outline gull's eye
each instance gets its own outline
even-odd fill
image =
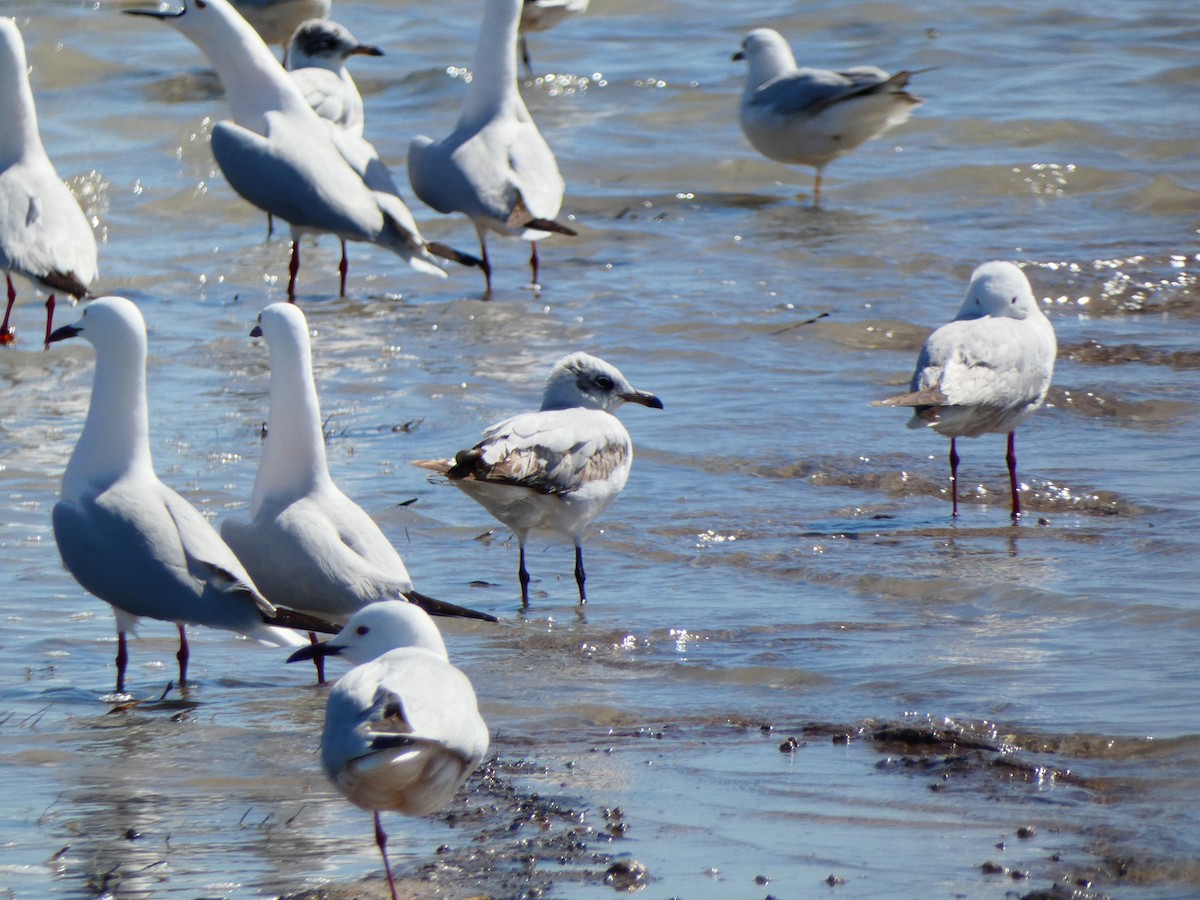
[[[356,630],[356,635],[363,636],[369,633],[370,629],[368,626],[363,626],[359,625]]]
[[[1018,297],[1014,295],[1011,299],[1010,303],[1015,305],[1018,301]]]
[[[614,382],[612,378],[606,375],[601,375],[596,379],[595,383],[601,390],[610,391],[614,388]]]
[[[195,4],[197,8],[202,9],[206,9],[208,4],[207,4],[206,0],[195,0]]]

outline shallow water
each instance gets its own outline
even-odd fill
[[[451,655],[475,680],[498,758],[444,817],[389,821],[396,869],[471,894],[609,897],[601,876],[614,856],[647,865],[650,897],[820,896],[833,875],[838,897],[1018,896],[1056,884],[1118,897],[1192,897],[1200,891],[1198,631],[1197,323],[1196,10],[1174,3],[1096,1],[1084,12],[1038,4],[998,5],[599,0],[590,14],[530,39],[537,70],[567,74],[525,83],[525,99],[560,161],[579,238],[544,241],[541,295],[527,291],[524,245],[495,241],[496,295],[484,304],[477,272],[457,271],[444,283],[417,275],[384,251],[352,245],[348,298],[337,299],[335,242],[305,243],[299,300],[310,319],[334,476],[400,546],[421,591],[495,611],[502,625],[448,625]],[[13,786],[0,810],[0,896],[269,897],[377,873],[368,817],[342,801],[321,776],[315,752],[325,694],[275,653],[212,631],[194,634],[194,686],[156,701],[174,672],[172,628],[148,622],[132,647],[131,686],[144,705],[111,712],[113,633],[109,609],[77,588],[58,560],[48,516],[89,398],[93,353],[84,345],[39,349],[40,306],[28,297],[15,312],[23,343],[0,354],[0,552],[6,584],[0,660],[0,755]],[[283,298],[288,245],[226,187],[204,143],[210,126],[229,114],[218,83],[192,45],[157,22],[120,17],[112,3],[6,2],[27,37],[44,143],[98,224],[102,291],[135,298],[149,321],[153,453],[160,475],[216,519],[248,503],[266,414],[267,352],[246,336],[263,304]],[[605,356],[667,407],[622,411],[638,450],[630,484],[587,541],[590,604],[577,609],[569,546],[532,545],[533,607],[518,612],[515,544],[472,503],[407,464],[467,447],[483,425],[535,403],[549,364],[577,347]],[[1049,404],[1018,431],[1027,517],[1010,527],[1001,435],[961,442],[967,503],[951,522],[943,439],[905,429],[903,413],[868,406],[906,382],[924,334],[956,312],[970,269],[991,257],[1022,262],[1059,335],[1060,355]],[[810,175],[756,157],[735,125],[743,68],[729,59],[746,29],[776,26],[810,65],[937,69],[913,80],[925,103],[908,124],[829,167],[823,208],[809,209]],[[355,63],[367,105],[367,135],[399,169],[410,137],[450,130],[474,45],[478,3],[337,2],[335,17],[389,55]],[[412,203],[425,234],[473,251],[472,229]]]

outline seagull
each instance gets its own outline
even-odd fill
[[[491,293],[491,271],[486,248],[487,231],[516,235],[531,242],[532,285],[538,285],[538,256],[535,242],[551,233],[576,235],[574,230],[553,220],[562,204],[564,185],[553,154],[536,127],[518,91],[516,79],[516,36],[523,0],[486,0],[480,39],[475,58],[471,82],[455,131],[440,143],[421,135],[411,142],[407,156],[410,183],[419,199],[440,213],[462,212],[472,220],[479,238],[487,295]]]
[[[922,347],[908,393],[871,403],[876,406],[913,408],[908,428],[928,427],[949,438],[953,515],[958,516],[956,437],[976,437],[985,433],[1007,433],[1007,462],[1010,481],[1012,518],[1015,523],[1021,515],[1014,437],[1015,428],[1043,404],[1051,381],[1057,349],[1055,331],[1035,299],[1029,281],[1020,268],[1010,262],[992,261],[979,266],[972,274],[965,299],[955,319],[935,330]]]
[[[16,295],[11,274],[16,273],[48,289],[46,337],[51,333],[56,291],[83,298],[97,275],[97,249],[93,230],[75,197],[59,177],[41,142],[22,35],[12,18],[0,17],[0,119],[5,125],[0,131],[0,266],[6,273],[7,304],[0,330],[0,345],[12,344],[16,335],[9,322]]]
[[[522,59],[528,73],[532,76],[533,72],[526,37],[526,33],[548,30],[569,16],[581,14],[587,11],[590,0],[524,0],[520,21],[519,34],[519,42]]]
[[[309,332],[304,314],[294,304],[276,303],[263,309],[250,336],[266,338],[271,358],[270,409],[266,441],[253,490],[249,517],[230,517],[222,523],[221,534],[269,601],[341,624],[359,609],[378,600],[411,601],[433,614],[497,621],[494,616],[459,607],[416,592],[401,557],[371,517],[335,486],[327,467],[321,416],[312,372]],[[318,680],[323,682],[323,672],[318,665]]]
[[[420,272],[445,278],[447,274],[434,262],[432,253],[469,265],[479,261],[423,239],[389,172],[370,143],[320,118],[309,106],[302,93],[256,33],[226,0],[186,0],[179,11],[125,10],[130,14],[154,17],[169,23],[195,43],[208,57],[226,89],[234,118],[212,127],[211,147],[217,162],[233,189],[247,201],[291,224],[291,254],[287,299],[294,301],[299,259],[299,238],[306,233],[332,233],[342,239],[372,243],[392,250]],[[344,296],[347,263],[344,254],[339,269]]]
[[[471,449],[460,451],[453,460],[423,460],[412,463],[446,477],[515,533],[520,550],[518,575],[523,606],[528,606],[529,575],[525,563],[525,545],[530,530],[569,537],[575,548],[575,574],[581,605],[587,603],[581,545],[585,527],[614,501],[627,482],[632,463],[632,443],[628,432],[612,412],[625,401],[661,410],[664,406],[656,395],[635,389],[618,369],[599,358],[577,351],[558,360],[546,382],[539,411],[516,415],[485,430],[484,440]]]
[[[440,632],[426,613],[411,604],[374,603],[354,613],[342,631],[327,642],[297,650],[288,662],[336,654],[356,665],[330,691],[321,746],[323,768],[334,786],[357,807],[373,812],[376,838],[393,900],[398,896],[386,852],[387,837],[381,825],[380,810],[392,810],[413,816],[429,814],[445,806],[485,755],[489,742],[488,728],[479,713],[475,693],[467,675],[450,663]]]
[[[299,26],[308,19],[326,19],[331,11],[331,0],[232,0],[232,4],[260,35],[265,44],[284,47],[284,60],[288,59],[288,43]]]
[[[90,302],[77,323],[56,329],[47,340],[52,343],[80,335],[96,348],[96,369],[90,405],[82,432],[64,473],[60,498],[51,512],[55,537],[64,564],[84,589],[113,606],[118,637],[116,693],[123,696],[128,655],[126,633],[135,632],[140,618],[147,617],[176,623],[179,635],[179,681],[186,684],[189,650],[184,625],[202,625],[235,631],[272,646],[296,646],[304,643],[294,632],[276,626],[284,617],[259,591],[235,555],[199,511],[158,479],[153,469],[149,442],[145,368],[147,352],[146,324],[136,305],[123,297],[105,297]]]
[[[312,109],[321,116],[361,138],[364,127],[363,99],[346,67],[349,57],[355,55],[382,56],[384,52],[377,47],[360,43],[344,26],[326,19],[310,19],[301,24],[294,33],[289,44],[286,67]]]
[[[772,29],[762,28],[751,31],[731,59],[748,61],[748,74],[739,109],[740,124],[749,142],[767,158],[784,163],[806,165],[815,168],[813,207],[819,204],[822,175],[825,167],[832,161],[907,120],[922,100],[904,90],[912,76],[928,70],[904,71],[891,75],[876,67],[855,67],[842,71],[797,67],[792,51],[781,35]]]

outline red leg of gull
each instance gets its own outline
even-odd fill
[[[289,264],[289,278],[287,294],[289,303],[295,303],[295,285],[300,264],[299,257],[298,241],[292,241],[291,252],[291,256]]]
[[[6,273],[7,289],[7,305],[2,324],[0,324],[0,345],[6,345],[12,343],[15,339],[15,331],[10,328],[10,316],[16,297],[16,292],[11,280],[11,276]]]
[[[580,605],[586,604],[587,600],[585,590],[586,575],[583,565],[581,545],[575,544],[575,576],[579,592],[580,600]]]
[[[188,662],[190,658],[190,651],[186,636],[185,628],[181,623],[178,627],[179,636],[180,640],[179,649],[176,655],[179,669],[179,682],[182,686],[187,683],[187,674]]]
[[[52,326],[53,318],[56,302],[54,293],[50,293],[45,305],[47,313],[44,343],[44,349],[49,349],[49,339],[52,332]]]
[[[127,640],[124,632],[118,632],[118,647],[115,662],[117,672],[116,683],[116,693],[121,694],[125,693],[125,676],[128,659]]]
[[[340,276],[340,297],[345,297],[346,293],[346,281],[348,269],[348,264],[346,252],[346,243],[343,239],[341,242],[341,259],[338,269]]]
[[[1021,515],[1019,492],[1019,486],[1016,466],[1017,464],[1015,449],[1015,432],[1009,432],[1007,439],[1007,447],[1006,460],[1009,472],[1011,496],[1011,515],[1014,522],[1018,521]]]
[[[957,471],[960,459],[956,449],[956,440],[952,436],[950,446],[949,459],[951,470],[952,506],[952,516],[957,517],[958,513],[957,480]]]
[[[324,669],[324,659],[322,655],[317,655],[312,658],[317,674],[317,684],[325,684]],[[309,632],[310,643],[315,646],[319,643],[318,635],[314,632]]]
[[[387,836],[382,827],[381,823],[381,819],[379,811],[374,811],[375,839],[381,855],[391,895],[392,900],[398,900],[392,872],[386,853]]]

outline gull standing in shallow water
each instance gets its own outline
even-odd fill
[[[486,232],[515,235],[531,242],[531,284],[538,285],[537,241],[552,232],[574,236],[576,231],[554,220],[562,204],[564,184],[553,154],[534,123],[517,89],[516,38],[523,0],[486,0],[481,33],[467,94],[455,131],[441,143],[420,135],[409,145],[408,172],[412,189],[422,201],[442,214],[462,212],[472,220],[479,238],[487,291],[491,292],[491,270],[486,247]]]
[[[364,129],[364,110],[362,98],[346,66],[350,57],[355,55],[382,56],[384,52],[377,47],[360,43],[344,26],[326,19],[311,19],[302,23],[291,38],[287,58],[287,69],[309,105],[319,116],[361,137]]]
[[[9,322],[16,295],[11,276],[14,272],[47,288],[51,292],[46,302],[46,338],[51,332],[56,290],[82,299],[97,274],[97,250],[93,230],[74,196],[59,177],[41,142],[22,37],[13,19],[0,16],[0,132],[0,267],[6,272],[7,304],[0,330],[0,345],[12,343],[16,335]]]
[[[393,899],[398,897],[386,851],[387,838],[381,823],[380,810],[391,810],[414,816],[429,814],[444,807],[485,755],[489,742],[488,728],[479,713],[475,693],[467,675],[450,663],[439,630],[424,612],[410,604],[378,603],[366,607],[353,615],[343,630],[329,641],[296,651],[289,662],[325,655],[341,655],[356,666],[336,683],[327,701],[326,719],[321,744],[323,769],[336,788],[356,806],[373,812],[376,837]]]
[[[797,67],[790,47],[779,33],[765,27],[749,32],[733,59],[748,61],[748,73],[739,111],[740,125],[751,144],[767,158],[785,163],[807,165],[815,169],[813,205],[819,205],[822,175],[825,167],[833,160],[907,120],[922,100],[904,90],[912,76],[919,72],[904,71],[891,75],[876,67],[856,67],[841,71]]]
[[[1007,433],[1007,463],[1010,481],[1012,519],[1017,522],[1021,514],[1014,437],[1015,428],[1042,405],[1051,381],[1057,348],[1053,327],[1038,305],[1025,274],[1010,262],[995,261],[982,264],[972,273],[966,296],[955,319],[935,330],[922,347],[908,393],[872,403],[876,406],[906,407],[914,409],[908,428],[928,427],[949,438],[953,516],[958,514],[956,437],[976,437],[985,433]]]
[[[585,527],[614,501],[627,482],[634,454],[629,433],[612,411],[626,401],[661,410],[664,406],[656,395],[635,389],[614,365],[579,351],[561,358],[547,378],[540,410],[517,415],[486,429],[482,442],[448,460],[418,460],[412,464],[443,475],[516,533],[519,545],[519,577],[523,605],[528,606],[529,575],[525,563],[525,544],[530,531],[541,531],[569,538],[575,546],[575,573],[581,605],[587,602],[581,544]]]
[[[278,303],[264,308],[251,335],[266,337],[271,359],[270,406],[267,435],[253,490],[249,517],[231,517],[222,522],[221,533],[269,601],[342,624],[362,607],[379,600],[410,601],[432,614],[496,621],[495,617],[443,602],[416,592],[402,559],[375,521],[335,485],[328,471],[318,398],[312,372],[309,334],[304,314],[294,304]],[[318,680],[324,679],[318,664]]]
[[[52,510],[55,538],[66,568],[86,590],[113,606],[118,636],[116,692],[123,695],[128,654],[126,636],[143,616],[176,623],[179,635],[179,682],[186,683],[189,652],[184,624],[202,625],[235,631],[272,646],[295,646],[304,642],[296,633],[267,623],[283,614],[261,595],[235,555],[199,511],[158,479],[153,468],[149,443],[145,369],[147,350],[145,323],[138,307],[123,297],[105,297],[89,303],[77,324],[61,327],[48,336],[51,343],[80,335],[96,349],[96,368],[91,399],[84,427],[64,474],[60,500]]]
[[[131,14],[159,18],[179,30],[205,53],[224,85],[234,118],[212,127],[211,146],[215,159],[232,188],[247,201],[291,224],[292,249],[288,287],[288,300],[294,300],[299,261],[299,239],[304,234],[332,233],[344,240],[372,243],[394,251],[418,271],[444,278],[447,274],[434,262],[432,253],[466,264],[478,264],[478,260],[424,240],[375,148],[365,140],[320,118],[309,106],[299,88],[253,30],[225,0],[186,0],[179,11],[125,10]],[[344,294],[347,262],[344,254],[339,269]]]

